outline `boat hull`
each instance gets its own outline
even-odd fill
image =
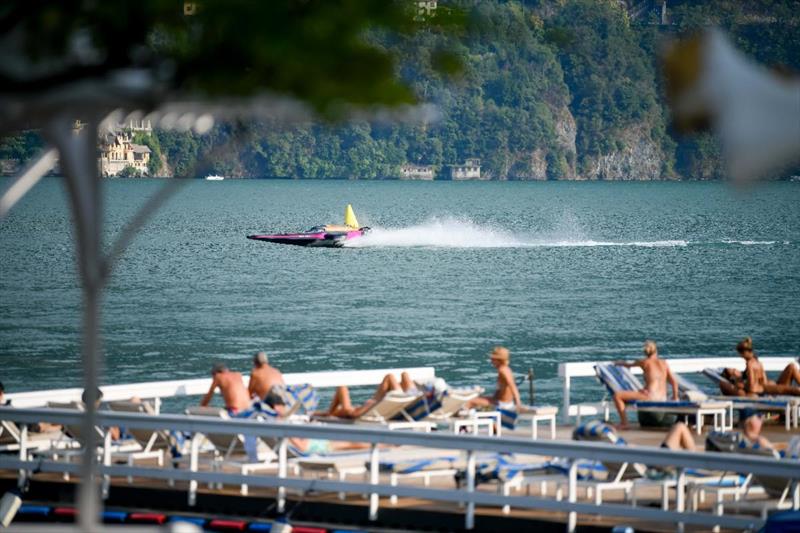
[[[248,239],[274,243],[308,247],[325,247],[334,248],[343,247],[346,242],[360,237],[365,234],[365,230],[355,230],[346,232],[330,232],[285,234],[247,235]]]

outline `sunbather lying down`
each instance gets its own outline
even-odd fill
[[[324,455],[337,451],[356,450],[369,449],[370,443],[339,441],[334,441],[322,439],[312,439],[290,438],[289,442],[297,451],[304,455]]]
[[[388,393],[392,391],[412,392],[417,390],[417,386],[413,381],[408,373],[403,372],[399,382],[393,374],[387,374],[377,388],[372,398],[368,399],[365,403],[359,406],[354,406],[352,403],[349,390],[347,386],[343,386],[337,387],[336,391],[329,407],[326,411],[314,412],[315,416],[331,416],[341,418],[358,418],[369,410],[373,405],[381,400]]]

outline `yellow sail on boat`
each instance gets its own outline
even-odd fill
[[[344,224],[350,228],[355,229],[361,228],[357,220],[355,215],[351,204],[348,204],[345,209],[345,215]]]

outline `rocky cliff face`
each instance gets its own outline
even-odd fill
[[[638,124],[620,133],[620,142],[622,148],[589,159],[586,172],[579,178],[590,180],[653,180],[662,179],[662,171],[665,156],[660,145],[652,140],[649,134],[649,128],[642,124]]]
[[[577,172],[575,162],[578,158],[576,147],[576,123],[568,109],[564,108],[556,122],[556,145],[563,151],[561,164],[563,168],[559,179],[570,180],[653,180],[664,179],[663,170],[665,155],[660,145],[651,139],[649,126],[643,123],[632,126],[619,134],[619,149],[588,159],[587,170],[581,173]],[[545,148],[538,148],[520,157],[509,178],[523,180],[546,180],[553,174],[550,165],[559,163]]]
[[[575,162],[577,158],[576,147],[576,138],[577,132],[576,121],[566,105],[556,111],[555,130],[555,144],[562,153],[554,159],[546,148],[538,147],[532,151],[520,155],[506,178],[518,180],[547,180],[554,170],[549,167],[555,164],[561,164],[561,175],[559,179],[576,179],[576,173]]]

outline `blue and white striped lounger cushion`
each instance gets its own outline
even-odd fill
[[[423,420],[431,414],[442,407],[441,397],[432,392],[428,392],[403,410],[405,414],[401,413],[395,416],[393,420],[406,420],[408,416],[414,421],[418,421]]]
[[[507,482],[521,475],[540,474],[544,474],[556,472],[561,473],[560,468],[549,461],[545,461],[532,463],[516,463],[499,454],[492,458],[480,462],[476,467],[476,485],[494,481],[498,481]],[[466,469],[460,469],[455,476],[456,482],[459,487],[462,486],[466,479]]]
[[[574,429],[573,434],[573,440],[580,441],[601,442],[605,442],[616,445],[626,445],[627,443],[622,437],[617,434],[613,427],[606,423],[598,420],[592,420],[581,424]]]
[[[400,474],[407,474],[425,471],[448,469],[452,469],[459,456],[439,456],[427,458],[408,458],[397,460],[381,460],[379,463],[379,471]]]
[[[628,368],[606,363],[595,365],[595,368],[598,378],[606,387],[611,394],[623,391],[640,391],[644,387],[635,375]],[[699,402],[687,400],[681,401],[659,400],[638,400],[631,403],[638,408],[644,410],[651,409],[651,410],[675,408],[679,409],[700,407]]]
[[[612,363],[600,363],[595,366],[595,370],[598,378],[612,395],[617,392],[628,391],[637,391],[642,389],[643,385],[636,376],[634,376],[628,368],[615,365]]]

